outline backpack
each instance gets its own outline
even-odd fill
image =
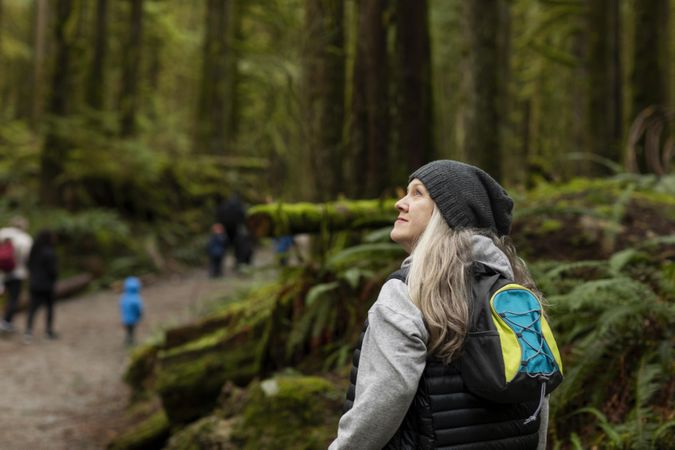
[[[16,260],[15,256],[13,243],[10,239],[6,239],[0,243],[0,271],[7,273],[12,272],[16,267]]]
[[[563,381],[563,371],[561,357],[551,329],[542,311],[539,299],[528,289],[496,273],[479,273],[473,288],[473,300],[470,329],[466,338],[459,363],[465,384],[471,393],[495,402],[507,403],[539,400],[539,407],[525,423],[536,419],[546,395],[550,393]]]

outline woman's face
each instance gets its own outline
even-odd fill
[[[434,203],[424,185],[417,179],[413,179],[408,186],[406,195],[398,201],[395,205],[399,212],[398,217],[390,234],[391,239],[403,247],[406,251],[410,253],[415,243],[428,224],[434,209]]]

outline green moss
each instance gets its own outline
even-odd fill
[[[130,362],[124,376],[124,380],[132,389],[135,395],[139,395],[144,391],[150,388],[154,380],[155,365],[159,348],[157,345],[144,345],[135,349],[130,356]]]
[[[210,416],[199,420],[183,429],[172,436],[164,450],[207,450],[233,448],[230,439],[232,424],[232,420],[228,420],[215,416]]]
[[[127,432],[110,442],[108,446],[108,450],[158,450],[163,448],[169,436],[170,429],[167,417],[164,412],[160,410]]]
[[[242,448],[248,449],[271,448],[300,449],[325,449],[335,434],[343,395],[328,381],[322,378],[306,376],[280,376],[252,386],[250,390],[250,399],[243,412],[242,420],[236,423],[232,440]]]
[[[262,355],[262,341],[256,339],[257,333],[253,328],[246,331],[200,349],[193,349],[180,354],[172,354],[170,358],[160,357],[160,366],[157,379],[157,390],[160,395],[165,409],[172,423],[185,423],[209,413],[215,405],[219,392],[226,380],[231,380],[238,384],[246,384],[260,372]]]

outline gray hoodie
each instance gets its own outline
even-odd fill
[[[340,418],[337,437],[328,450],[348,449],[363,450],[383,448],[400,426],[416,393],[419,381],[426,366],[428,335],[421,312],[412,302],[405,283],[397,279],[391,279],[384,284],[376,301],[368,312],[368,326],[363,338],[353,407]],[[507,257],[487,237],[475,235],[472,242],[474,260],[485,264],[512,279],[513,273]],[[548,401],[541,410],[541,420],[539,449],[544,450],[548,417]],[[409,266],[412,260],[409,256],[402,264],[402,268]]]

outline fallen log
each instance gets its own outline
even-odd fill
[[[257,205],[249,209],[247,223],[250,231],[257,237],[272,237],[290,234],[309,233],[317,233],[323,230],[334,231],[376,228],[392,225],[397,215],[393,198],[384,200],[348,200],[325,203],[277,203]]]
[[[79,292],[86,288],[93,279],[92,273],[81,273],[57,281],[55,289],[55,294],[57,299],[66,298]]]

